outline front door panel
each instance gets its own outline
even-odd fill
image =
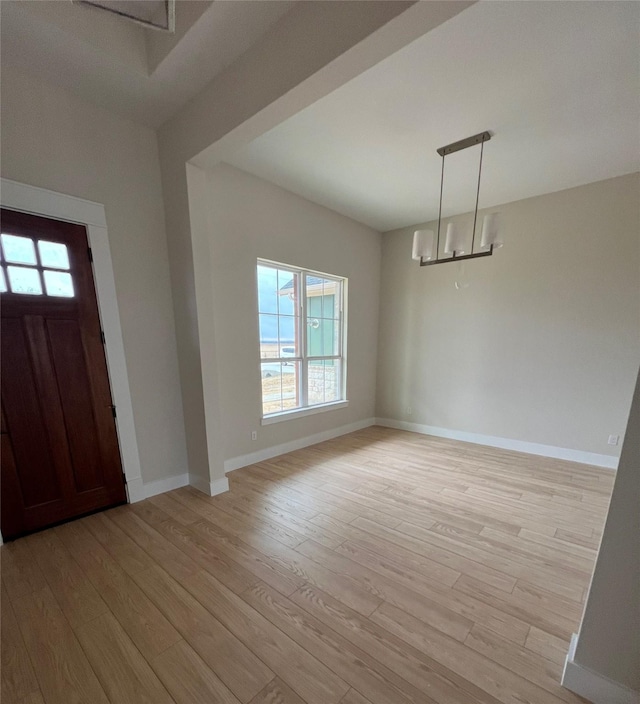
[[[101,508],[124,502],[126,497],[96,298],[85,227],[3,209],[0,242],[1,294],[1,383],[3,419],[2,438],[2,531],[5,539]]]

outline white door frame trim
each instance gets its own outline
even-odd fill
[[[85,225],[93,257],[93,269],[101,324],[106,340],[105,350],[113,401],[117,408],[116,426],[129,503],[140,501],[144,498],[141,469],[120,319],[104,206],[90,201],[2,178],[0,182],[0,204],[5,208]]]

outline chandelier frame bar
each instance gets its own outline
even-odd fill
[[[490,256],[493,255],[494,245],[490,245],[490,249],[482,252],[478,252],[466,255],[458,255],[454,253],[452,256],[444,259],[437,259],[427,260],[421,259],[420,266],[426,266],[447,263],[447,262],[460,261]]]

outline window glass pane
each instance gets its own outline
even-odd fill
[[[283,363],[282,370],[282,410],[291,410],[300,407],[301,403],[300,394],[300,362]]]
[[[35,249],[33,241],[29,238],[5,234],[0,235],[4,256],[4,258],[9,262],[27,264],[37,264]]]
[[[281,357],[297,357],[301,356],[298,339],[299,323],[298,286],[299,274],[287,270],[258,265],[259,330],[261,359],[271,359]]]
[[[340,303],[339,290],[340,286],[339,282],[331,281],[325,281],[323,296],[323,317],[328,318],[339,319],[340,315]]]
[[[300,356],[298,349],[296,338],[296,319],[292,316],[286,316],[280,315],[278,319],[279,323],[279,354],[284,357],[291,356]],[[290,353],[293,347],[293,354],[284,354],[282,350],[286,349]]]
[[[260,353],[261,358],[276,358],[280,356],[279,345],[279,328],[277,315],[259,314]]]
[[[332,319],[320,319],[320,325],[322,329],[322,336],[321,340],[322,344],[322,352],[320,352],[318,356],[335,356],[340,354],[340,349],[339,321]]]
[[[66,297],[74,297],[74,290],[72,278],[69,273],[45,270],[44,275],[45,286],[47,295],[51,296]]]
[[[294,315],[298,313],[297,304],[298,275],[288,271],[282,270],[278,270],[278,312],[282,315]]]
[[[257,269],[258,291],[258,312],[263,313],[277,314],[278,297],[277,293],[278,273],[276,269],[262,265],[258,265]]]
[[[66,245],[58,243],[40,240],[38,243],[38,249],[42,266],[60,269],[69,269],[69,262],[68,253]]]
[[[341,360],[325,360],[325,403],[341,400]]]
[[[339,360],[313,360],[308,362],[308,404],[309,406],[340,400],[340,391],[341,387],[340,374],[341,368]]]
[[[5,277],[4,269],[0,269],[0,292],[5,292],[7,291],[7,287]]]
[[[307,321],[307,356],[323,356],[323,327],[321,318],[308,316]]]
[[[339,297],[341,282],[317,276],[307,275],[306,281],[307,285],[307,315],[311,317],[326,318],[333,318],[338,319],[340,316],[340,301]]]
[[[13,293],[40,295],[42,294],[42,290],[40,278],[38,270],[30,268],[9,266],[7,269],[10,287]]]
[[[300,406],[300,363],[263,362],[261,366],[262,388],[263,415],[294,409]]]
[[[317,276],[311,275],[306,275],[306,282],[307,310],[307,316],[310,318],[315,317],[319,318],[322,317],[322,297],[323,279]]]

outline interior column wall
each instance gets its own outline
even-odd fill
[[[620,461],[603,535],[573,659],[574,663],[639,693],[640,691],[640,548],[640,375],[637,381]],[[569,677],[580,684],[580,670],[576,673],[569,673]],[[603,697],[602,702],[614,700]],[[586,696],[590,693],[578,691]]]

